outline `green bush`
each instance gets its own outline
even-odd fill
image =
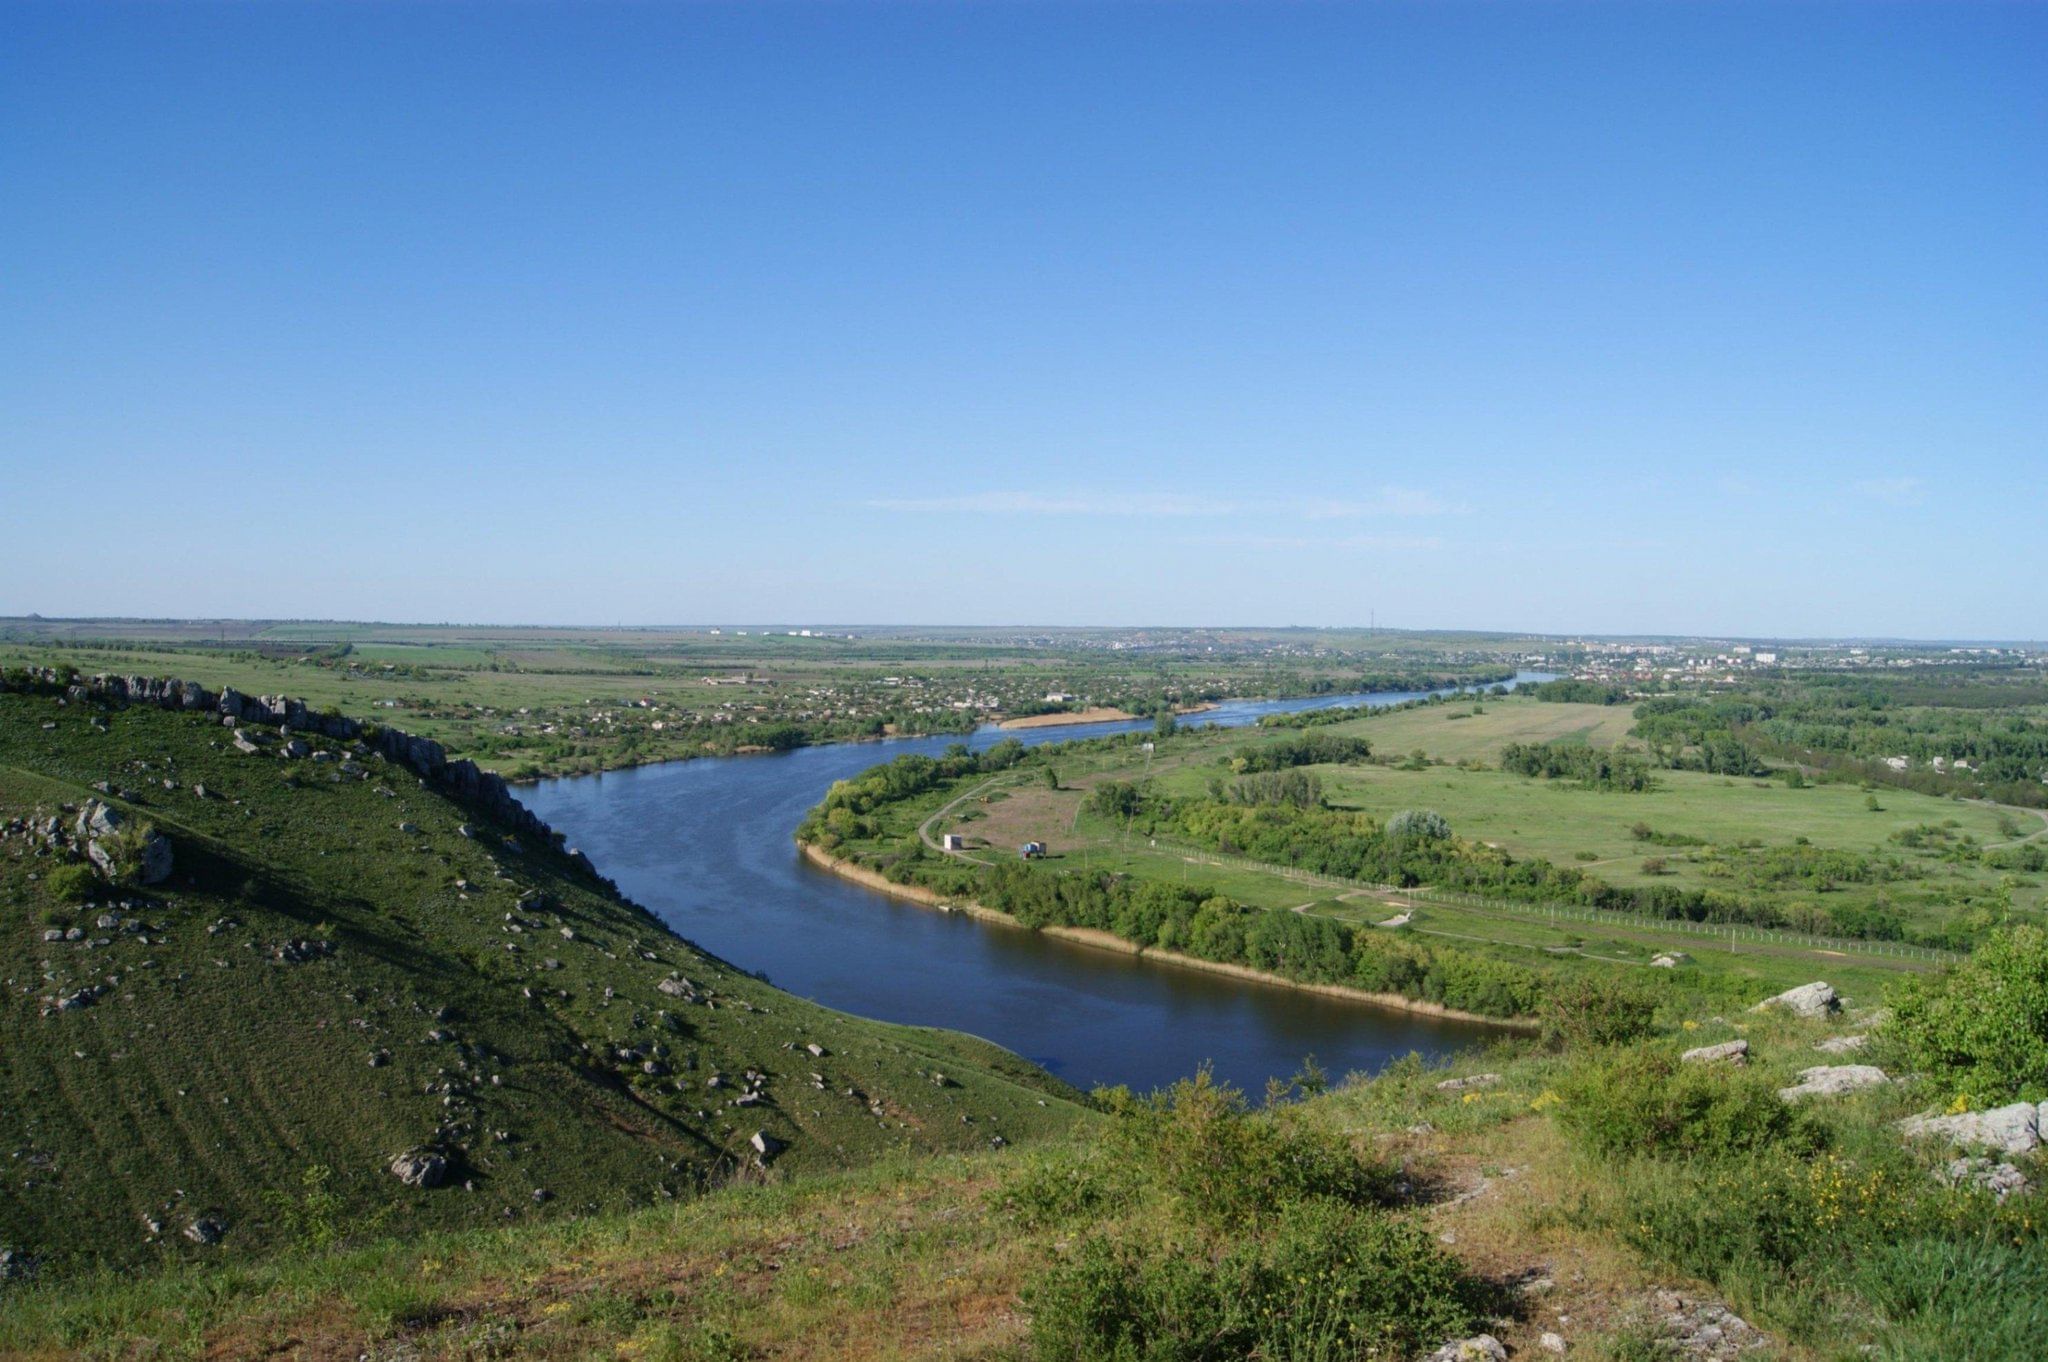
[[[1558,977],[1537,1006],[1544,1041],[1554,1047],[1567,1049],[1628,1043],[1650,1034],[1656,1003],[1646,991],[1583,974]]]
[[[80,903],[92,897],[100,883],[91,867],[83,863],[72,862],[58,866],[45,876],[45,884],[50,894],[61,901],[71,903]]]
[[[1637,1049],[1579,1071],[1563,1084],[1559,1120],[1566,1130],[1592,1152],[1605,1156],[1651,1153],[1710,1154],[1747,1153],[1789,1141],[1813,1148],[1819,1143],[1819,1129],[1778,1098],[1773,1083],[1745,1069],[1723,1064],[1687,1064],[1667,1055]]]
[[[989,1209],[1010,1214],[1024,1228],[1033,1229],[1104,1218],[1124,1207],[1133,1197],[1129,1165],[1109,1157],[1100,1145],[1091,1144],[1078,1149],[1057,1148],[1025,1156],[1006,1179],[986,1196]]]
[[[1477,1315],[1475,1294],[1453,1258],[1422,1227],[1383,1211],[1310,1201],[1283,1208],[1269,1239],[1237,1241],[1214,1259],[1179,1252],[1174,1245],[1134,1245],[1092,1235],[1027,1289],[1035,1356],[1048,1362],[1091,1362],[1142,1358],[1149,1362],[1221,1362],[1249,1358],[1329,1359],[1413,1355],[1473,1327]]]
[[[1936,976],[1908,979],[1892,996],[1893,1015],[1884,1032],[1906,1067],[1966,1092],[1986,1106],[2013,1099],[2039,1100],[2048,1096],[2048,931],[2028,924],[1994,932],[1968,960]]]
[[[1215,1081],[1206,1066],[1193,1079],[1183,1080],[1161,1094],[1136,1100],[1120,1090],[1106,1094],[1107,1104],[1117,1119],[1111,1146],[1126,1165],[1145,1170],[1147,1181],[1174,1194],[1194,1221],[1212,1229],[1241,1229],[1293,1201],[1319,1199],[1357,1205],[1390,1201],[1396,1174],[1391,1167],[1363,1162],[1340,1135],[1317,1125],[1295,1108],[1253,1113],[1238,1090]]]

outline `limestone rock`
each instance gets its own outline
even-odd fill
[[[1692,1049],[1682,1053],[1681,1061],[1704,1063],[1725,1062],[1740,1065],[1747,1063],[1749,1043],[1746,1039],[1736,1039],[1721,1043]]]
[[[1829,983],[1815,982],[1776,995],[1755,1006],[1752,1010],[1757,1011],[1779,1008],[1800,1017],[1815,1018],[1827,1016],[1840,1010],[1839,996]]]
[[[1660,1333],[1676,1345],[1680,1355],[1689,1359],[1710,1359],[1714,1362],[1729,1362],[1769,1346],[1769,1340],[1749,1323],[1717,1301],[1691,1300],[1674,1291],[1658,1290],[1654,1298],[1654,1317]]]
[[[1504,1345],[1491,1334],[1483,1334],[1448,1343],[1427,1356],[1426,1362],[1507,1362],[1508,1354]]]
[[[769,1134],[764,1130],[757,1130],[748,1142],[755,1151],[759,1161],[765,1164],[787,1148],[787,1143]]]
[[[438,1152],[428,1149],[415,1149],[401,1154],[392,1160],[389,1171],[405,1185],[429,1189],[441,1186],[446,1180],[448,1169],[447,1159]]]
[[[1779,1095],[1784,1101],[1795,1102],[1811,1097],[1832,1097],[1889,1082],[1888,1076],[1878,1067],[1866,1065],[1816,1066],[1801,1071],[1796,1085],[1779,1090]]]
[[[1840,1054],[1853,1052],[1865,1048],[1871,1039],[1867,1033],[1855,1033],[1828,1038],[1818,1043],[1814,1048],[1820,1052],[1830,1054]]]
[[[2008,1154],[2025,1154],[2041,1145],[2041,1109],[2030,1103],[2016,1103],[1990,1110],[1939,1116],[1927,1115],[1911,1117],[1900,1123],[1900,1131],[1908,1138],[1943,1138],[1953,1145],[1996,1149]]]
[[[2010,1163],[1998,1162],[1982,1157],[1957,1158],[1935,1172],[1936,1178],[1946,1185],[1957,1188],[1974,1187],[1991,1193],[1997,1201],[2002,1202],[2012,1195],[2025,1193],[2031,1190],[2031,1184],[2025,1173]]]
[[[185,1237],[200,1245],[210,1245],[218,1243],[226,1231],[226,1224],[214,1216],[202,1216],[191,1222],[184,1231]]]
[[[1500,1081],[1500,1075],[1496,1073],[1482,1073],[1461,1078],[1454,1078],[1441,1081],[1436,1084],[1437,1090],[1445,1092],[1458,1092],[1490,1086]]]

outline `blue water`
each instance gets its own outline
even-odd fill
[[[523,789],[519,797],[680,935],[789,991],[849,1012],[890,1021],[960,1029],[1002,1044],[1080,1086],[1124,1082],[1142,1090],[1171,1082],[1208,1061],[1219,1076],[1255,1094],[1270,1076],[1291,1075],[1311,1052],[1332,1074],[1374,1069],[1411,1050],[1440,1055],[1486,1036],[1481,1028],[1160,964],[903,903],[819,870],[801,858],[790,834],[831,783],[904,753],[938,754],[960,738],[941,736],[803,748],[787,753],[696,760],[551,781]],[[1233,701],[1183,722],[1241,727],[1269,713],[1351,704],[1390,705],[1420,695],[1406,692],[1275,701]],[[1004,731],[984,729],[967,740],[976,750],[1013,735],[1030,745],[1149,728],[1145,721]]]

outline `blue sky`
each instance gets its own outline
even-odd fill
[[[578,622],[1359,623],[1564,631],[2048,637],[2048,4],[1603,4],[99,4],[16,2],[0,24],[0,612]]]

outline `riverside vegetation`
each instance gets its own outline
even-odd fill
[[[1682,775],[1659,767],[1647,792],[1479,768],[1506,742],[1555,741],[1560,725],[1619,742],[1611,707],[1464,699],[1307,731],[1111,740],[890,765],[830,793],[805,835],[909,880],[930,863],[1060,912],[1093,881],[1134,930],[1212,931],[1348,974],[1389,940],[1428,977],[1529,981],[1497,996],[1542,1025],[1438,1069],[1412,1058],[1376,1075],[1326,1076],[1311,1062],[1253,1102],[1197,1074],[1162,1094],[1073,1094],[1014,1058],[959,1037],[862,1022],[807,1005],[673,939],[545,836],[507,834],[461,798],[375,751],[277,733],[243,753],[213,716],[65,695],[0,693],[0,792],[8,804],[0,922],[14,939],[0,1110],[23,1137],[6,1182],[0,1351],[27,1356],[934,1356],[1204,1359],[1513,1356],[2007,1358],[2027,1355],[2048,1322],[2048,1275],[2033,1185],[2048,1072],[2048,944],[2025,886],[1965,937],[1967,959],[1825,956],[1791,942],[1652,970],[1653,913],[1592,952],[1366,926],[1372,913],[1281,862],[1152,845],[1181,800],[1226,830],[1242,815],[1343,816],[1360,866],[1399,875],[1519,863],[1466,830],[1490,798],[1504,838],[1527,820],[1509,789],[1563,802],[1569,840],[1615,819],[1614,844],[1685,858],[1788,799],[1843,795],[1809,812],[1812,827],[1920,817],[1921,809],[1867,811],[1856,788],[1716,785],[1763,801],[1754,816],[1717,793],[1637,814]],[[171,875],[146,887],[82,868],[75,813],[96,798],[171,841]],[[1453,775],[1480,784],[1450,813],[1394,792],[1344,815],[1346,792]],[[954,827],[1003,849],[985,865],[932,853],[921,833]],[[1530,919],[1414,896],[1417,922],[1465,911],[1501,939]],[[1014,862],[1013,833],[1065,820],[1048,861]],[[392,1169],[399,1154],[444,1156],[440,1186],[409,1186]],[[1351,932],[1345,958],[1298,954],[1320,923]],[[1750,1009],[1823,965],[1837,984]],[[1925,856],[1973,894],[1988,867]]]

